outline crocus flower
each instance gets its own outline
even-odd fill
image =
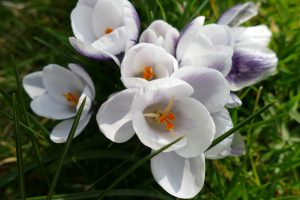
[[[189,65],[205,67],[217,69],[218,71],[222,72],[224,76],[227,76],[231,68],[233,49],[234,39],[233,34],[231,30],[228,26],[224,25],[220,25],[214,24],[204,25],[204,17],[198,17],[187,25],[181,33],[177,48],[176,55],[180,67],[188,66]]]
[[[123,53],[127,49],[136,43],[138,36],[140,24],[138,15],[131,3],[127,0],[94,0],[90,1],[86,0],[79,0],[76,6],[71,13],[71,23],[73,32],[75,36],[69,39],[72,46],[80,53],[88,57],[100,60],[112,58],[119,64],[119,59],[115,56]]]
[[[168,53],[162,48],[153,44],[147,43],[141,43],[136,45],[129,49],[125,55],[121,65],[121,79],[127,88],[136,87],[136,88],[143,87],[150,81],[161,78],[168,77],[175,71],[178,69],[178,64],[176,60],[172,55]]]
[[[57,120],[64,120],[54,127],[51,133],[50,138],[53,142],[60,143],[66,142],[71,127],[74,120],[72,119],[76,114],[84,98],[86,98],[86,102],[74,137],[78,136],[81,133],[88,123],[92,114],[91,109],[93,101],[95,97],[95,88],[91,79],[84,69],[75,64],[69,64],[69,70],[55,64],[50,64],[45,66],[42,71],[34,72],[25,76],[23,80],[23,86],[28,95],[32,98],[30,105],[31,109],[39,116]]]
[[[142,43],[150,43],[154,44],[163,48],[169,53],[172,55],[175,55],[175,52],[179,36],[180,35],[178,30],[166,22],[162,20],[155,20],[155,21],[151,23],[149,27],[141,34],[139,42]]]
[[[272,34],[266,25],[261,25],[249,27],[239,27],[239,25],[257,15],[258,10],[253,2],[248,2],[246,3],[237,5],[225,12],[218,21],[219,24],[225,24],[231,26],[235,38],[234,47],[234,53],[232,59],[232,67],[230,72],[227,77],[227,79],[230,84],[232,91],[236,91],[256,83],[275,73],[278,59],[275,53],[267,47],[269,44]]]
[[[154,178],[162,188],[172,195],[181,198],[192,198],[200,191],[204,183],[205,171],[205,165],[204,152],[211,143],[215,132],[215,125],[207,109],[203,104],[192,97],[193,89],[190,85],[183,81],[178,79],[168,78],[162,78],[150,82],[142,89],[134,88],[130,88],[120,92],[110,97],[100,108],[97,115],[97,120],[100,130],[110,139],[115,142],[123,142],[128,140],[136,134],[142,143],[154,150],[156,150],[168,144],[178,138],[184,136],[182,140],[172,146],[151,160],[151,168]]]

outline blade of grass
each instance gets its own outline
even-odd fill
[[[18,168],[19,182],[20,196],[21,200],[25,200],[26,196],[24,178],[23,164],[22,149],[22,144],[20,132],[20,118],[17,106],[16,96],[17,95],[13,94],[13,100],[14,118],[15,127],[16,141],[16,148],[17,160]]]
[[[156,151],[155,151],[149,155],[143,158],[127,170],[121,175],[111,184],[103,191],[99,197],[99,199],[103,199],[104,196],[109,192],[118,184],[127,176],[140,166],[146,162],[160,153],[168,148],[182,139],[184,137],[180,137],[171,143],[163,147]]]
[[[241,122],[237,125],[225,133],[214,140],[210,146],[206,151],[207,151],[213,147],[215,146],[226,138],[230,136],[230,135],[234,133],[243,127],[249,122],[257,116],[262,113],[273,105],[276,101],[276,100],[265,106],[256,112],[251,115],[243,121]]]
[[[156,0],[157,5],[158,5],[161,12],[162,17],[164,21],[167,21],[167,17],[164,9],[160,1],[161,0]]]
[[[15,79],[16,79],[17,89],[19,96],[21,104],[21,106],[25,120],[28,126],[29,127],[31,128],[32,126],[28,116],[25,104],[23,92],[20,79],[19,74],[17,70],[16,64],[14,62],[14,58],[12,57],[14,71]],[[41,155],[36,141],[34,137],[32,135],[28,134],[30,138],[34,151],[36,156],[35,156],[41,172],[45,180],[47,185],[50,185],[49,179],[45,169],[42,163]]]
[[[47,200],[51,200],[54,193],[55,188],[59,177],[61,172],[62,167],[66,156],[71,145],[72,141],[73,138],[77,128],[86,100],[86,98],[85,97],[83,101],[81,104],[77,114],[76,115],[70,131],[66,142],[63,149],[60,157],[58,162],[58,166],[54,177],[53,179],[48,193]]]

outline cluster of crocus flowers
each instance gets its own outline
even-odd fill
[[[181,140],[151,159],[151,171],[158,184],[171,195],[181,198],[192,198],[197,195],[203,186],[205,174],[205,159],[219,159],[227,156],[240,155],[244,152],[244,144],[240,135],[235,133],[208,150],[213,141],[234,126],[227,108],[241,106],[241,101],[233,92],[253,84],[274,73],[277,63],[276,53],[267,48],[272,34],[266,26],[244,27],[238,26],[257,14],[257,7],[251,2],[237,5],[224,13],[216,24],[205,24],[205,16],[195,17],[181,32],[163,20],[156,20],[139,36],[140,23],[138,15],[132,4],[127,0],[79,0],[71,15],[71,23],[74,37],[70,37],[70,44],[82,55],[98,60],[114,60],[120,67],[121,79],[126,89],[113,94],[100,107],[96,115],[96,119],[100,130],[107,138],[116,143],[126,142],[136,135],[143,144],[153,150],[157,150],[181,137]],[[93,102],[95,98],[95,87],[91,79],[80,65],[70,64],[68,69],[52,64],[47,66],[41,71],[32,73],[24,77],[23,82],[25,90],[32,99],[31,108],[39,116],[60,120],[64,120],[53,129],[50,137],[55,143],[65,142],[77,111],[84,98],[87,98],[75,137],[81,132],[88,123],[93,113]]]

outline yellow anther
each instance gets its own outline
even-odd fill
[[[153,68],[149,66],[145,66],[143,70],[143,72],[142,77],[147,80],[149,81],[153,79],[155,75]]]
[[[63,95],[67,101],[70,105],[70,106],[75,107],[77,106],[79,100],[79,96],[75,93],[69,92],[65,93]]]
[[[104,32],[105,34],[106,35],[111,33],[112,31],[113,33],[113,29],[109,27],[110,28],[106,28]]]

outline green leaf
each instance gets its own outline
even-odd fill
[[[102,192],[99,198],[99,199],[103,199],[106,194],[110,191],[118,184],[127,176],[140,166],[163,151],[167,149],[174,144],[181,140],[184,137],[179,137],[179,138],[167,145],[163,147],[158,150],[153,152],[149,155],[145,157],[140,160],[127,170],[121,175],[110,185]]]
[[[86,100],[86,98],[84,98],[83,102],[82,102],[78,111],[76,115],[70,131],[68,135],[68,137],[58,162],[58,166],[54,177],[50,187],[50,189],[48,193],[47,200],[51,200],[54,193],[55,188],[59,177],[61,172],[62,167],[67,154],[70,147],[78,125]]]
[[[19,182],[20,196],[21,200],[25,200],[26,196],[25,191],[24,174],[23,165],[22,148],[22,144],[20,130],[20,119],[19,112],[17,107],[17,103],[16,96],[17,95],[13,94],[13,101],[14,119],[15,128],[16,140],[16,148],[17,160],[18,168]]]
[[[243,121],[225,133],[214,140],[210,146],[206,151],[207,151],[215,146],[235,132],[242,128],[253,119],[262,113],[273,105],[276,101],[274,101],[269,104],[265,106],[256,112],[251,115]]]

